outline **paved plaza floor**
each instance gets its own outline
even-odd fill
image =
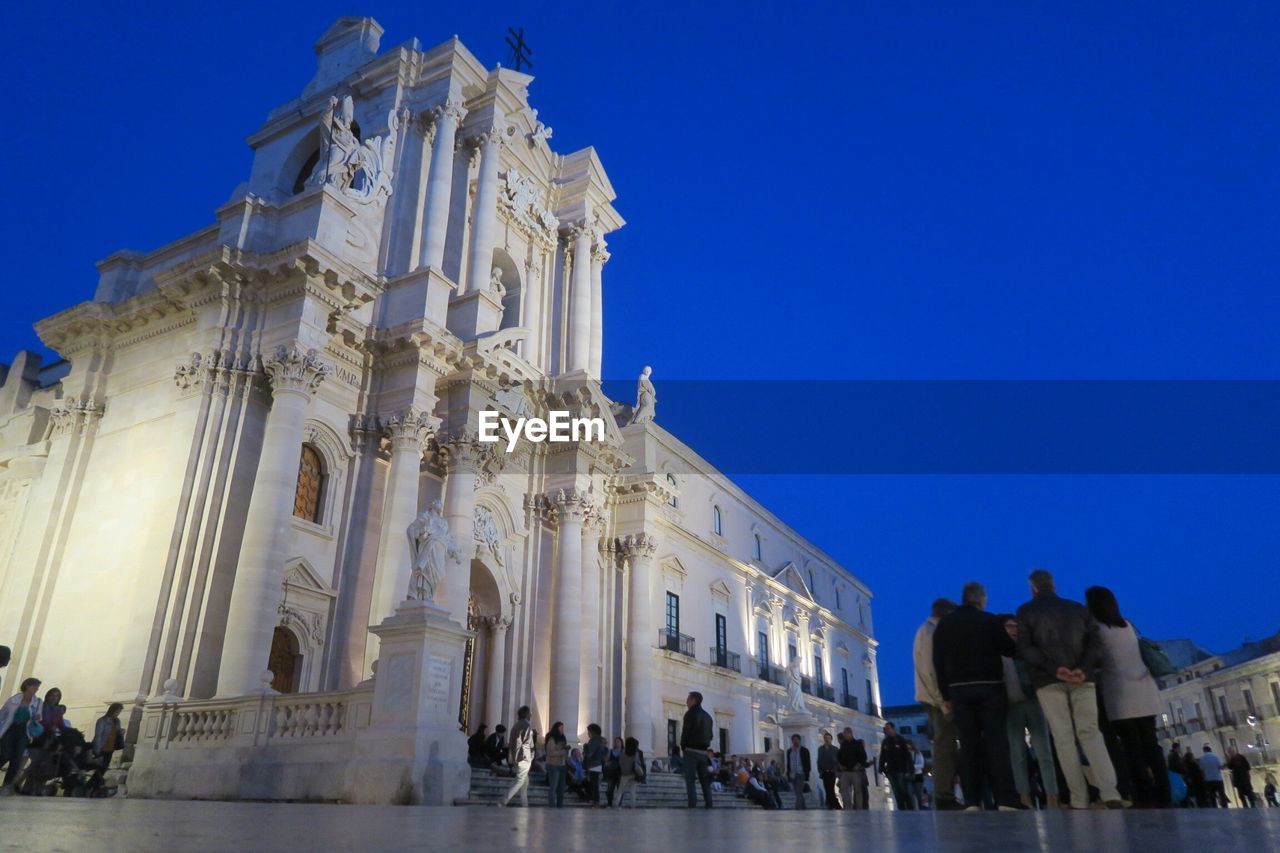
[[[878,850],[1064,851],[1069,850],[1143,853],[1177,851],[1280,851],[1280,809],[1006,813],[860,812],[696,810],[562,810],[479,807],[437,808],[135,800],[86,800],[9,797],[0,799],[0,849],[52,851],[315,851],[468,850],[531,850],[669,853],[680,850],[719,853]]]

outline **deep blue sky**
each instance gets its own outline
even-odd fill
[[[120,247],[151,249],[203,225],[249,171],[248,136],[273,106],[295,96],[313,73],[312,43],[339,14],[372,14],[385,26],[384,48],[416,36],[430,46],[455,33],[486,63],[504,60],[503,29],[519,23],[536,51],[532,97],[561,152],[596,145],[630,224],[613,236],[606,278],[606,374],[630,378],[647,361],[664,378],[1280,378],[1279,205],[1280,7],[1259,3],[785,4],[735,3],[650,5],[342,3],[310,2],[219,5],[60,3],[50,12],[25,4],[6,12],[6,233],[9,301],[0,320],[1,357],[33,343],[32,322],[93,294],[94,262]],[[1279,485],[1274,478],[938,477],[771,477],[739,478],[779,514],[862,576],[875,591],[885,701],[910,699],[909,640],[930,599],[974,577],[990,582],[994,607],[1017,604],[1030,564],[1057,569],[1069,591],[1107,580],[1141,629],[1155,636],[1191,636],[1217,650],[1276,630]],[[741,432],[781,453],[776,436],[801,434],[795,412],[771,412],[767,399],[745,417]]]

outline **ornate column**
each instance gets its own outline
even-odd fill
[[[579,647],[582,640],[582,531],[584,508],[582,496],[575,491],[560,491],[551,497],[550,506],[558,525],[555,567],[555,581],[549,719],[564,721],[566,736],[575,743],[579,732],[579,717],[582,655]]]
[[[472,217],[472,231],[466,283],[460,294],[488,291],[491,277],[494,245],[497,229],[497,207],[500,153],[504,132],[503,122],[499,120],[490,127],[471,139],[480,149],[480,159],[475,202]]]
[[[462,100],[450,96],[445,102],[431,111],[433,122],[432,152],[427,181],[425,219],[421,265],[439,270],[442,266],[447,233],[453,176],[454,154],[457,130],[466,113]]]
[[[589,374],[599,381],[602,371],[603,313],[602,288],[602,267],[608,262],[610,255],[606,249],[604,240],[602,235],[592,254],[591,285],[591,323],[589,340],[590,354]]]
[[[384,496],[380,535],[368,624],[376,624],[393,613],[398,603],[407,596],[412,561],[406,530],[417,516],[422,454],[426,442],[439,422],[427,413],[411,407],[399,413],[378,417],[382,433],[389,440],[391,456]],[[366,669],[377,657],[377,638],[372,637],[366,647]]]
[[[331,369],[312,349],[304,353],[295,347],[282,346],[262,363],[272,389],[273,401],[267,420],[232,593],[218,678],[218,694],[222,696],[243,695],[260,689],[267,665],[283,582],[283,565],[287,555],[300,454],[307,409],[312,396]]]
[[[437,595],[437,604],[450,611],[451,619],[466,627],[470,585],[471,561],[475,551],[474,535],[475,491],[479,472],[494,445],[482,445],[470,430],[464,430],[438,443],[446,464],[447,474],[445,486],[444,515],[448,519],[450,529],[459,545],[457,560],[453,561],[443,583],[441,593]]]
[[[506,644],[507,630],[511,624],[511,618],[496,616],[489,619],[491,650],[487,678],[485,718],[491,729],[498,724],[504,722],[507,712],[503,703],[503,692],[506,681]]]
[[[600,533],[605,523],[600,506],[584,502],[581,551],[582,567],[581,593],[582,597],[582,617],[580,651],[582,677],[580,718],[583,725],[593,722],[600,722],[600,691],[602,660],[604,649],[600,636],[601,575],[598,556]]]
[[[591,257],[592,231],[588,222],[584,221],[566,230],[566,251],[572,254],[571,280],[568,296],[570,309],[568,370],[572,372],[589,370],[591,362],[590,344],[592,319],[591,280]]]
[[[641,748],[651,752],[653,734],[652,711],[652,654],[656,625],[652,618],[651,577],[651,561],[656,548],[656,540],[651,536],[642,533],[624,537],[618,541],[630,575],[626,662],[625,729],[640,741]]]

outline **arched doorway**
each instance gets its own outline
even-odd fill
[[[471,565],[471,586],[468,607],[468,628],[474,632],[474,637],[468,641],[464,666],[459,724],[466,732],[473,732],[482,721],[492,729],[500,722],[510,724],[507,720],[489,720],[485,717],[491,680],[490,675],[494,658],[493,622],[502,615],[501,596],[496,579],[488,567],[482,561],[473,559]]]
[[[268,668],[273,675],[271,687],[279,693],[297,693],[302,667],[302,659],[297,638],[289,629],[283,626],[276,626],[273,632]]]

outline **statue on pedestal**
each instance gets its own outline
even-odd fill
[[[638,381],[636,405],[629,423],[631,424],[652,422],[655,418],[656,398],[656,392],[653,384],[649,378],[653,369],[649,366],[644,366]]]
[[[448,521],[444,518],[441,501],[433,501],[407,528],[412,564],[412,569],[407,598],[413,600],[433,602],[436,591],[443,582],[449,560],[459,560],[458,544],[449,529]]]
[[[787,687],[788,699],[791,710],[798,713],[808,713],[802,689],[802,676],[798,658],[793,658],[788,667],[788,683]]]

